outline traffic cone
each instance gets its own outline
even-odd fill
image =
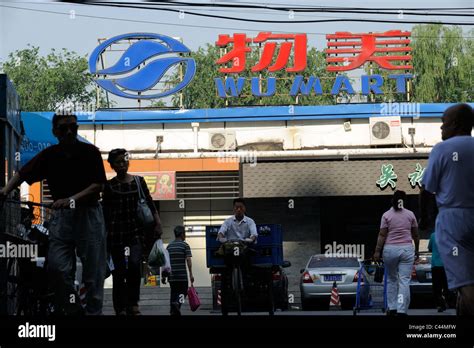
[[[339,296],[336,282],[334,281],[331,293],[330,304],[329,310],[339,310],[341,309],[341,305]]]
[[[87,301],[86,296],[87,290],[84,283],[82,283],[79,289],[79,296],[82,308],[85,308],[87,304]]]
[[[220,306],[222,305],[221,296],[221,289],[218,289],[217,292],[217,305]]]

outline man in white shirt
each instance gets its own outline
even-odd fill
[[[217,239],[223,243],[227,241],[239,240],[251,243],[251,242],[255,242],[258,236],[256,225],[253,219],[245,215],[246,210],[245,201],[241,198],[236,198],[233,202],[234,215],[225,220],[220,229],[218,235]]]

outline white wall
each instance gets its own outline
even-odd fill
[[[345,131],[343,126],[344,120],[319,120],[297,121],[245,122],[225,122],[201,123],[199,129],[199,149],[210,149],[209,138],[209,133],[216,132],[235,132],[238,146],[254,143],[283,143],[284,150],[317,148],[326,147],[362,147],[370,145],[370,136],[369,119],[352,119],[351,124],[351,131]],[[103,151],[109,151],[114,148],[121,147],[131,150],[155,153],[156,148],[156,136],[163,135],[162,151],[192,151],[194,142],[193,131],[190,123],[183,124],[174,124],[113,125],[98,125],[95,136],[95,144]],[[415,128],[415,145],[420,146],[432,146],[441,140],[440,119],[413,119],[402,119],[402,135],[406,144],[411,145],[411,137],[408,133],[408,128]],[[79,134],[94,143],[94,132],[91,125],[82,125]]]

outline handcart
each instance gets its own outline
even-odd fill
[[[206,226],[206,242],[207,264],[211,274],[218,274],[219,284],[213,283],[213,289],[219,298],[222,314],[226,315],[231,311],[235,311],[239,316],[243,312],[263,309],[273,316],[276,306],[273,286],[274,282],[273,275],[280,272],[281,267],[285,267],[283,262],[282,233],[280,225],[267,224],[257,225],[258,237],[258,243],[243,247],[243,243],[239,241],[229,241],[221,245],[217,238],[220,226]],[[259,306],[262,302],[264,306]]]
[[[361,311],[375,312],[381,310],[384,314],[387,309],[387,278],[385,268],[382,261],[364,260],[361,264],[357,285],[355,306],[352,313],[355,315]]]

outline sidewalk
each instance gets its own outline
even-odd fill
[[[170,289],[167,287],[162,288],[158,287],[149,287],[141,286],[141,293],[140,310],[143,315],[160,315],[169,316],[169,303]],[[210,287],[198,287],[196,289],[201,300],[201,306],[196,312],[192,312],[187,301],[182,306],[181,311],[183,315],[190,316],[215,315],[221,315],[220,311],[212,311],[212,292]],[[353,310],[311,311],[301,311],[299,304],[294,304],[289,311],[276,311],[274,315],[279,316],[353,316]],[[455,309],[449,309],[442,313],[438,313],[436,309],[431,308],[425,309],[408,309],[409,316],[455,316]],[[112,296],[112,289],[107,287],[104,291],[104,307],[103,309],[104,315],[116,315],[113,309]],[[375,311],[361,311],[356,316],[385,316],[380,310]],[[242,314],[245,316],[252,315],[259,315],[268,316],[268,312],[251,312]]]
[[[140,293],[140,310],[143,315],[169,315],[169,311],[170,307],[169,303],[170,295],[170,287],[152,287],[142,286]],[[183,315],[208,315],[212,309],[212,293],[210,287],[206,287],[202,288],[196,288],[201,302],[201,306],[197,312],[191,312],[187,299],[182,306],[181,311]],[[105,315],[114,315],[115,313],[113,308],[112,293],[112,289],[107,287],[104,291],[104,298],[103,311]]]

